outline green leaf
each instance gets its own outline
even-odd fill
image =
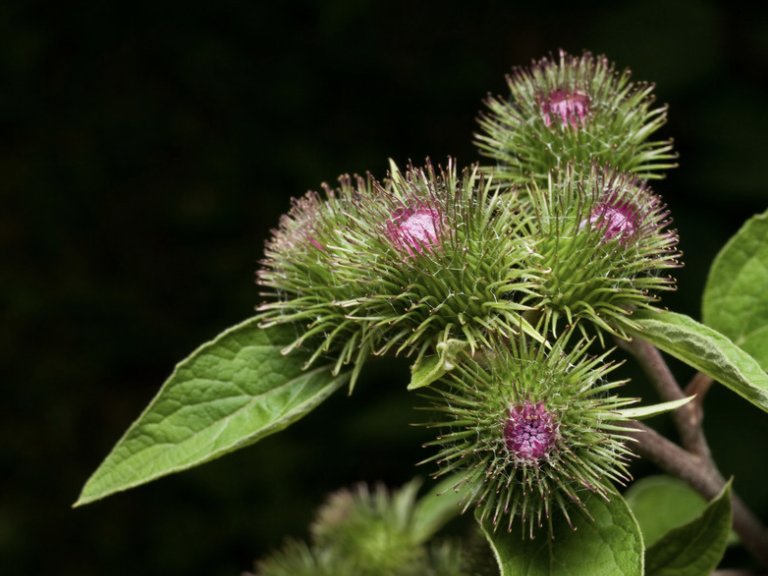
[[[643,541],[638,525],[623,498],[618,495],[611,495],[611,502],[607,502],[593,493],[585,501],[587,509],[594,521],[582,514],[573,519],[576,531],[569,526],[563,514],[555,511],[553,521],[554,540],[549,538],[545,528],[533,540],[522,538],[519,532],[509,533],[503,530],[493,531],[493,526],[488,522],[481,526],[491,546],[500,568],[502,576],[641,576],[643,572]]]
[[[710,503],[699,517],[685,525],[671,530],[646,551],[646,576],[707,576],[713,571],[722,558],[729,535],[732,521],[731,504],[731,482],[729,481],[719,495]]]
[[[409,390],[414,390],[428,385],[442,377],[445,373],[442,360],[438,355],[433,355],[424,357],[411,366],[411,380],[407,388]]]
[[[439,379],[448,371],[454,368],[454,360],[457,354],[468,347],[468,342],[455,339],[449,339],[436,345],[438,354],[422,358],[411,367],[412,377],[407,389],[412,390],[427,386]]]
[[[331,376],[331,365],[301,371],[306,358],[298,351],[287,357],[279,351],[295,339],[294,328],[280,325],[265,329],[258,328],[258,320],[251,319],[224,332],[180,363],[147,408],[130,428],[86,484],[75,506],[82,505],[170,474],[191,468],[253,443],[288,426],[309,412],[348,380],[349,374]]]
[[[681,399],[647,406],[619,409],[614,411],[617,413],[615,419],[629,419],[640,420],[648,418],[674,410],[686,404],[695,398],[695,395]],[[609,420],[613,418],[609,416],[604,419]]]
[[[768,376],[757,361],[722,334],[693,320],[687,316],[669,312],[638,311],[633,314],[632,320],[643,329],[627,328],[627,332],[648,342],[706,374],[728,387],[762,409],[768,411]]]
[[[724,247],[715,259],[710,270],[703,297],[703,322],[728,337],[737,345],[757,359],[764,370],[768,369],[768,288],[768,212],[750,219],[742,228]]]
[[[707,505],[706,500],[685,482],[677,478],[666,475],[657,475],[647,477],[633,483],[624,496],[640,527],[646,547],[651,546],[670,530],[689,522],[701,514]]]

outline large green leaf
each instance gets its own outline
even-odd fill
[[[283,429],[309,412],[348,380],[348,374],[333,377],[330,365],[303,371],[302,366],[306,358],[298,351],[284,357],[279,351],[295,339],[294,328],[281,326],[261,330],[255,318],[227,330],[180,363],[144,412],[130,428],[86,484],[76,506],[85,504],[169,474],[191,468],[253,443],[262,438]]]
[[[715,259],[710,270],[703,297],[703,322],[728,337],[736,344],[757,359],[763,369],[768,369],[768,286],[768,212],[750,219],[734,237],[728,242]]]
[[[664,475],[654,475],[634,482],[626,492],[624,496],[640,527],[646,547],[651,546],[669,531],[689,522],[701,514],[707,506],[707,501],[685,482],[675,477]]]
[[[590,495],[585,501],[587,509],[594,520],[587,518],[585,514],[573,514],[576,531],[568,525],[563,514],[555,510],[553,521],[554,539],[550,539],[545,528],[533,540],[522,538],[519,530],[509,533],[504,530],[493,531],[493,526],[487,523],[481,527],[491,546],[500,568],[501,576],[641,576],[643,572],[643,541],[638,525],[623,498],[618,495],[611,495],[611,502],[607,502],[597,495]]]
[[[762,409],[768,411],[768,376],[757,361],[722,334],[693,320],[687,316],[669,312],[638,311],[631,318],[643,330],[627,329],[630,334],[641,338],[717,380]]]
[[[732,518],[730,496],[730,481],[718,496],[710,503],[699,517],[687,524],[671,530],[646,551],[646,576],[707,576],[713,571],[722,558],[730,532]]]

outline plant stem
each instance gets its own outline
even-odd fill
[[[713,378],[708,375],[701,372],[698,372],[685,389],[685,396],[691,396],[695,395],[697,397],[691,402],[698,406],[699,411],[703,411],[703,400],[706,394],[714,382]],[[699,417],[703,419],[703,414]]]
[[[686,398],[688,394],[684,393],[658,349],[651,344],[636,337],[630,342],[618,340],[619,346],[626,350],[634,356],[664,401],[672,401]],[[709,448],[705,438],[702,425],[703,413],[701,402],[706,391],[702,381],[702,386],[693,387],[692,393],[701,393],[702,396],[672,412],[671,415],[678,431],[683,446],[687,451],[707,459],[711,458]]]
[[[683,392],[658,349],[651,344],[639,338],[628,341],[617,339],[618,345],[633,355],[649,378],[663,400],[668,401],[681,399],[694,394],[697,398],[671,413],[680,436],[683,447],[678,446],[649,427],[636,422],[631,423],[629,436],[637,440],[637,452],[655,463],[665,471],[685,481],[708,500],[714,498],[724,488],[725,480],[713,460],[703,430],[703,398],[713,382],[712,378],[699,372]],[[768,532],[761,522],[746,506],[736,493],[732,492],[731,501],[733,517],[733,528],[740,536],[744,545],[761,564],[763,568],[768,569]]]

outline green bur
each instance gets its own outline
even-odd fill
[[[658,197],[644,184],[632,176],[602,169],[594,165],[586,168],[570,168],[545,189],[533,188],[527,198],[533,217],[527,219],[530,237],[535,239],[527,264],[537,269],[538,282],[533,290],[536,296],[526,296],[520,302],[537,310],[542,334],[556,330],[556,323],[563,317],[570,325],[582,319],[610,333],[626,337],[625,327],[636,327],[630,315],[637,308],[652,309],[658,292],[675,289],[674,279],[663,275],[664,271],[679,267],[676,232],[665,230],[668,223],[668,213]]]
[[[582,508],[585,495],[592,493],[607,500],[615,491],[612,481],[622,484],[629,479],[627,464],[632,452],[626,447],[621,422],[630,419],[621,409],[637,400],[619,397],[612,392],[624,381],[603,382],[603,378],[613,367],[603,362],[608,353],[595,357],[586,356],[588,341],[569,342],[574,333],[572,328],[551,345],[531,345],[524,339],[496,345],[477,358],[460,357],[456,367],[430,393],[436,417],[428,426],[442,428],[441,436],[429,444],[440,447],[439,453],[424,462],[437,461],[440,467],[438,474],[454,473],[462,477],[455,485],[463,487],[465,508],[476,504],[478,521],[508,531],[518,522],[521,532],[532,539],[545,524],[551,536],[553,515],[562,514],[570,525],[572,508]]]
[[[473,350],[488,345],[490,334],[508,338],[523,332],[540,341],[541,336],[521,315],[529,308],[518,301],[530,291],[536,268],[525,269],[530,248],[516,192],[497,187],[475,167],[464,170],[460,178],[452,160],[446,169],[437,169],[429,162],[425,168],[411,168],[403,175],[394,167],[389,182],[358,178],[354,187],[351,179],[343,176],[339,190],[326,189],[325,199],[314,192],[297,201],[268,244],[259,280],[271,301],[259,307],[263,326],[290,322],[300,327],[300,334],[287,351],[305,344],[315,348],[310,363],[325,353],[336,357],[336,371],[349,361],[356,364],[353,383],[361,364],[370,354],[402,353],[416,356],[416,361],[436,351],[438,345],[459,337]]]
[[[530,68],[515,68],[507,80],[511,94],[510,99],[490,98],[487,103],[491,113],[481,116],[480,122],[483,132],[475,137],[482,154],[498,161],[494,171],[497,178],[524,184],[534,181],[541,187],[546,186],[550,171],[564,170],[567,164],[596,162],[647,179],[660,178],[658,171],[675,167],[671,141],[647,141],[648,137],[666,123],[666,107],[653,108],[652,85],[630,83],[630,72],[617,73],[613,65],[603,56],[595,57],[586,51],[580,58],[561,52],[558,62],[552,57],[535,62]]]

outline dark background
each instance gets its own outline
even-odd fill
[[[575,3],[556,0],[536,3],[488,0],[468,2],[335,0],[288,2],[235,1],[38,2],[21,0],[0,3],[0,430],[0,571],[4,574],[104,575],[236,575],[287,535],[302,536],[312,512],[328,491],[362,480],[403,483],[416,472],[412,464],[432,453],[419,447],[431,434],[408,423],[421,421],[405,391],[408,365],[387,359],[366,369],[352,398],[339,394],[291,429],[218,461],[76,510],[70,509],[85,481],[183,356],[224,329],[252,315],[259,298],[252,276],[265,239],[293,197],[349,171],[384,175],[388,156],[401,163],[456,156],[462,165],[479,159],[471,141],[485,93],[506,93],[504,73],[558,49],[604,53],[640,80],[656,81],[658,99],[670,104],[670,121],[659,137],[675,137],[681,167],[655,186],[672,208],[685,256],[677,293],[665,296],[665,305],[698,318],[701,292],[711,258],[747,217],[768,205],[768,13],[737,11],[738,3],[697,0]],[[768,494],[763,488],[768,422],[764,414],[719,387],[708,398],[707,430],[717,459],[748,503],[768,521]],[[641,462],[632,469],[640,476],[653,470]]]

